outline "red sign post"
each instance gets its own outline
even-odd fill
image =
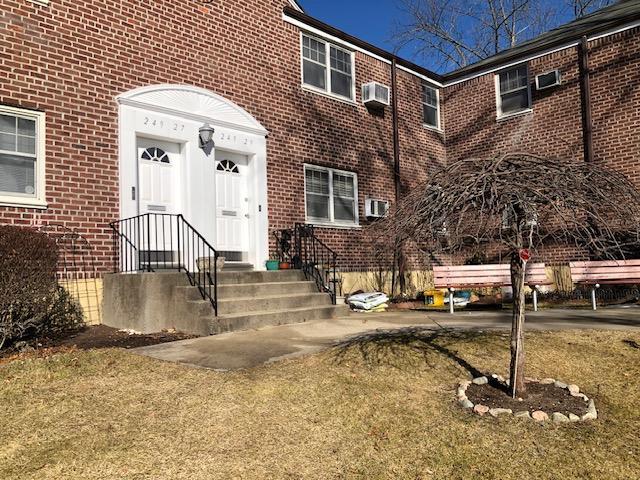
[[[531,259],[532,255],[531,251],[528,249],[522,249],[519,251],[519,255],[520,259],[524,262],[528,262]]]

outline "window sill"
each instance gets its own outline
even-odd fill
[[[33,3],[34,3],[38,5],[44,6],[48,6],[49,4],[49,0],[30,0],[32,4]]]
[[[320,95],[352,106],[357,107],[358,105],[356,102],[345,97],[330,93],[326,91],[316,88],[303,84],[302,89],[303,91]]]
[[[0,196],[0,206],[7,207],[25,208],[45,210],[48,208],[47,202],[42,200],[25,198],[5,196]]]
[[[533,113],[533,108],[529,108],[521,111],[508,114],[497,116],[496,119],[499,122],[526,115]]]
[[[348,230],[359,230],[363,227],[359,224],[342,224],[322,222],[306,221],[305,224],[314,226],[315,227],[331,229]]]
[[[423,123],[423,125],[422,125],[424,129],[433,131],[439,133],[444,133],[444,132],[441,128],[430,125]]]

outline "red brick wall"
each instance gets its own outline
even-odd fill
[[[636,28],[612,36],[603,38],[590,43],[591,85],[594,161],[605,163],[627,175],[640,189],[640,44],[638,37],[640,29]]]
[[[390,65],[356,53],[357,106],[303,91],[301,87],[299,30],[282,21],[282,9],[287,0],[218,1],[204,7],[195,2],[124,0],[54,0],[45,8],[23,0],[0,0],[0,103],[45,111],[47,115],[46,198],[50,207],[45,211],[0,206],[0,223],[58,222],[77,229],[95,246],[101,269],[111,268],[111,238],[107,223],[118,218],[118,169],[117,108],[114,97],[138,86],[165,83],[182,83],[204,87],[230,99],[251,113],[269,130],[268,153],[269,220],[272,228],[290,227],[296,221],[304,221],[303,162],[308,162],[358,172],[361,220],[364,226],[364,197],[373,195],[394,201],[391,108],[387,108],[383,117],[371,114],[360,102],[360,84],[376,79],[390,86]],[[412,179],[431,159],[442,157],[444,150],[439,135],[423,129],[421,120],[419,80],[400,72],[402,136],[416,144],[404,152],[403,165]],[[360,230],[323,229],[321,233],[341,255],[346,268],[364,267],[368,261]]]
[[[575,47],[529,61],[530,78],[532,82],[536,75],[556,69],[560,70],[562,77],[562,85],[541,91],[531,90],[533,112],[496,120],[496,104],[495,73],[491,73],[445,88],[444,109],[445,113],[447,157],[449,161],[477,156],[485,157],[514,152],[524,152],[553,157],[573,159],[582,158],[582,135],[577,53]]]

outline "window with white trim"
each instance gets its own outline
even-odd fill
[[[44,113],[0,105],[0,203],[21,206],[44,206]]]
[[[354,78],[353,53],[324,41],[302,33],[302,68],[303,84],[309,87],[350,100],[354,100]]]
[[[305,192],[306,214],[307,221],[311,223],[346,225],[358,225],[357,177],[355,173],[308,165],[305,165]]]
[[[500,72],[497,76],[498,98],[498,117],[504,116],[531,109],[530,88],[527,65],[522,65]]]
[[[439,128],[439,94],[437,89],[425,84],[422,84],[422,93],[423,115],[423,123],[428,126]]]

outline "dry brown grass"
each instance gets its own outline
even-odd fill
[[[640,350],[629,343],[640,342],[639,333],[589,332],[532,333],[527,336],[529,375],[552,376],[576,383],[596,399],[602,418],[590,424],[538,425],[521,420],[480,418],[461,411],[453,400],[456,383],[470,375],[460,364],[505,374],[508,363],[508,342],[504,333],[433,338],[406,332],[359,339],[356,344],[315,356],[241,372],[223,373],[196,369],[155,361],[117,350],[62,353],[50,357],[14,361],[0,368],[0,478],[41,479],[87,478],[222,479],[355,479],[627,479],[640,477]]]

